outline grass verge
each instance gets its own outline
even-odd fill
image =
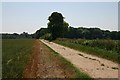
[[[26,64],[29,56],[31,52],[31,50],[33,43],[34,40],[30,39],[3,39],[2,42],[2,78],[22,78],[23,71]]]
[[[56,52],[48,46],[45,44],[47,46],[51,53],[53,53],[53,55],[58,57],[60,60],[65,66],[63,67],[65,67],[69,70],[73,71],[75,74],[74,78],[79,78],[80,79],[81,78],[83,80],[92,80],[92,78],[87,74],[82,72],[70,62],[64,58],[58,53]]]
[[[96,55],[96,56],[100,57],[113,61],[117,63],[119,63],[118,58],[118,53],[109,51],[95,47],[84,46],[79,44],[67,42],[66,40],[66,42],[62,41],[55,40],[54,42],[61,45],[72,48],[73,49],[84,52],[88,54]]]

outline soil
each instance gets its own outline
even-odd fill
[[[118,78],[120,75],[118,75],[118,72],[119,68],[118,63],[115,63],[109,60],[104,59],[99,57],[87,54],[73,49],[71,49],[67,47],[62,46],[52,42],[49,42],[45,40],[41,40],[42,42],[51,48],[55,51],[57,52],[62,56],[68,60],[81,71],[82,71],[88,74],[93,78]]]
[[[65,67],[65,64],[63,64],[58,56],[55,56],[53,52],[51,51],[50,50],[48,47],[39,40],[36,40],[33,47],[32,53],[30,57],[27,65],[25,69],[23,74],[23,78],[70,78],[74,77],[74,72],[71,71],[66,68],[68,67]]]

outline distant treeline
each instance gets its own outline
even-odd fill
[[[72,38],[79,39],[77,38],[86,39],[107,39],[120,40],[120,31],[116,31],[102,30],[98,28],[85,28],[81,27],[77,28],[72,27],[68,27],[68,30],[61,36],[59,37],[63,38],[67,38],[74,39]],[[2,34],[2,39],[12,39],[27,38],[37,38],[35,39],[42,38],[49,39],[51,34],[49,30],[47,29],[49,28],[42,28],[36,31],[36,32],[32,34],[27,34],[29,33],[24,32],[20,34],[15,33],[11,34],[5,33]]]
[[[15,39],[28,38],[34,38],[34,34],[29,34],[25,32],[24,32],[20,34],[16,33],[11,34],[7,33],[4,33],[0,34],[1,36],[2,34],[2,39]]]
[[[80,28],[69,27],[67,31],[61,36],[59,37],[64,38],[68,38],[73,39],[74,38],[79,39],[77,38],[86,39],[107,39],[120,40],[120,31],[116,31],[102,30],[98,28],[88,28],[78,27]],[[39,37],[44,38],[49,38],[51,33],[49,32],[48,28],[42,28],[38,30],[37,30],[34,35],[34,38],[41,38]]]

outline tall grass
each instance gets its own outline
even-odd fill
[[[75,49],[86,53],[98,56],[106,59],[111,60],[115,62],[119,62],[118,58],[119,54],[118,45],[116,42],[118,41],[114,41],[110,40],[111,41],[103,40],[85,40],[81,39],[83,40],[78,39],[80,40],[74,39],[58,39],[53,42],[55,42],[62,45]]]
[[[3,39],[2,42],[2,78],[21,78],[23,73],[24,68],[27,62],[29,54],[31,53],[31,50],[33,43],[34,40],[30,39]]]

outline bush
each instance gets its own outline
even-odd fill
[[[46,34],[39,38],[42,38],[40,39],[52,40],[52,37],[50,33],[48,33]]]

